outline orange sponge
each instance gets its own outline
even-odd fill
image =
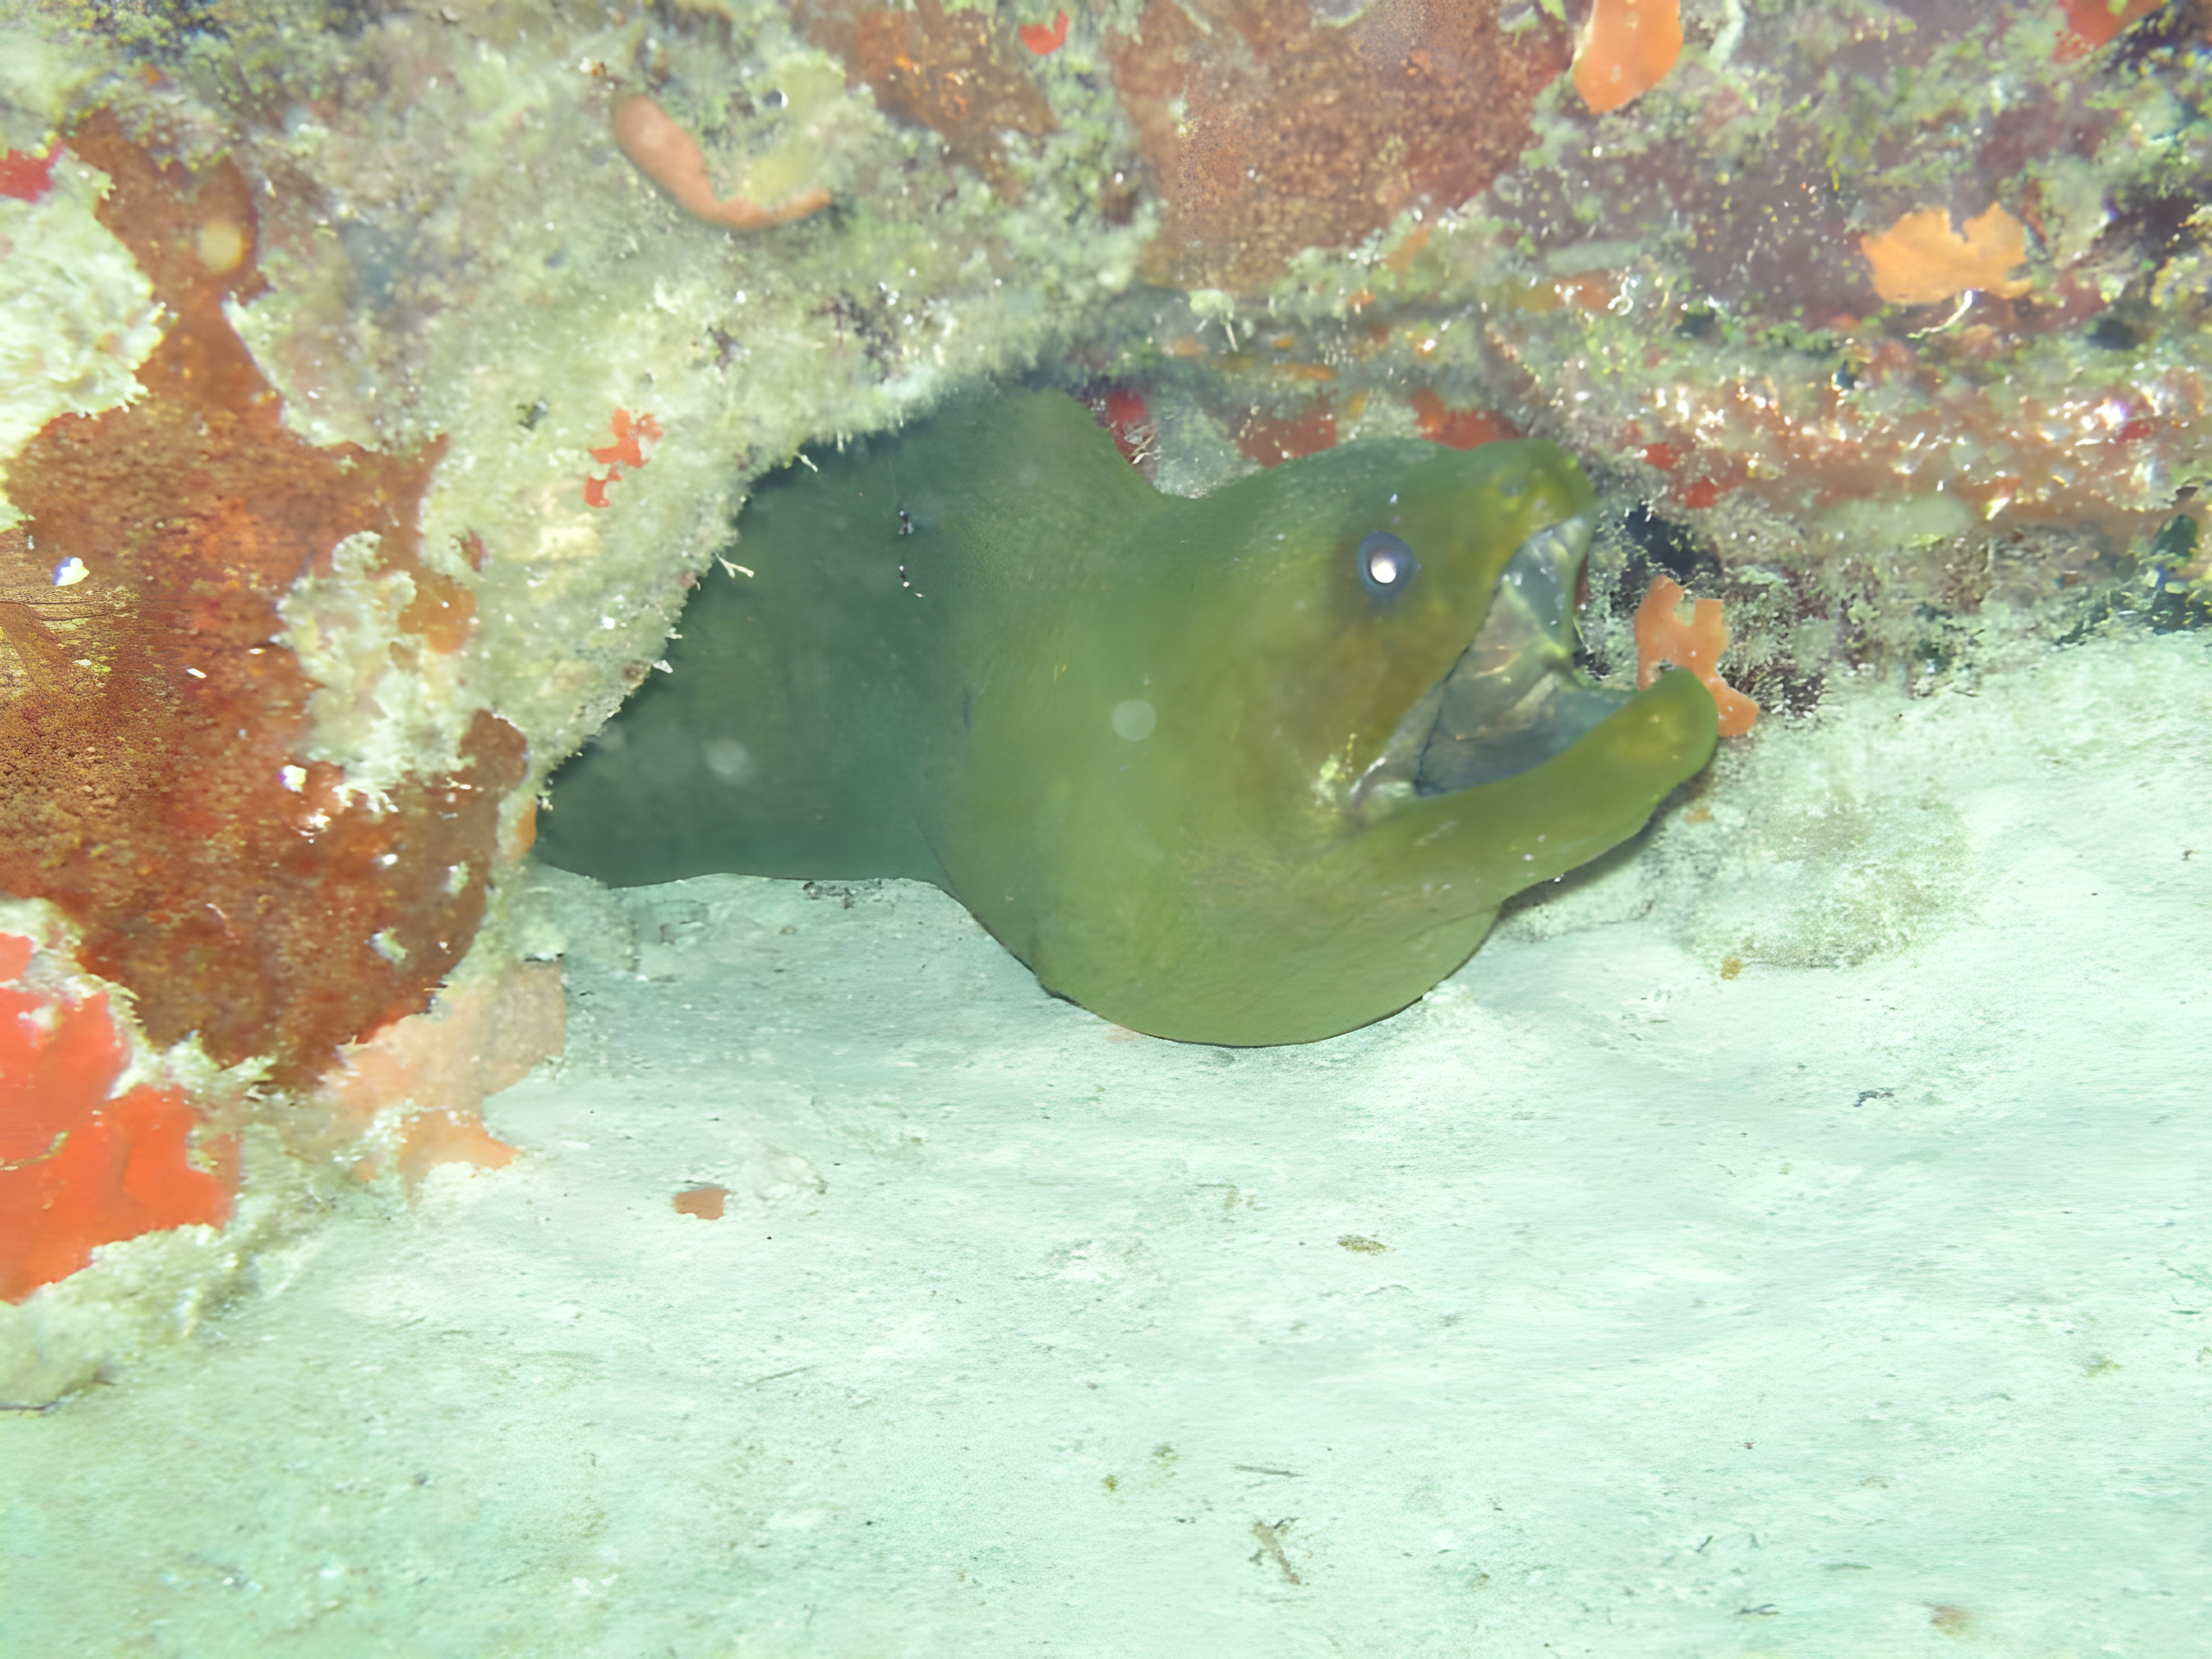
[[[1882,300],[1895,304],[1919,305],[1938,303],[1975,288],[2010,298],[2026,293],[2029,283],[2009,274],[2027,259],[2026,233],[2022,222],[1999,204],[1996,204],[1964,223],[1962,234],[1944,209],[1927,209],[1903,215],[1883,232],[1862,237],[1860,248],[1872,268],[1872,283]]]
[[[2166,0],[2062,0],[2068,26],[2053,56],[2061,62],[2076,59],[2112,40],[2128,26],[2160,8]]]
[[[64,994],[0,988],[0,1299],[15,1301],[88,1265],[94,1247],[162,1229],[196,1223],[219,1225],[228,1219],[236,1176],[234,1142],[226,1138],[204,1147],[218,1167],[210,1170],[194,1162],[191,1140],[198,1116],[181,1090],[141,1085],[110,1099],[128,1054],[103,993],[79,1000]],[[0,979],[20,979],[33,961],[33,942],[16,935],[0,935]]]
[[[340,1063],[319,1085],[313,1101],[329,1117],[321,1141],[303,1139],[299,1151],[331,1151],[363,1134],[382,1114],[390,1113],[397,1166],[410,1194],[432,1168],[450,1163],[495,1169],[512,1162],[515,1150],[492,1135],[479,1115],[483,1099],[520,1081],[541,1059],[559,1055],[565,1043],[565,1006],[558,967],[548,963],[513,963],[496,978],[440,990],[430,1011],[397,1020],[366,1041],[343,1048]],[[356,1177],[373,1180],[386,1165],[383,1152],[371,1151],[354,1166]]]
[[[1663,574],[1653,579],[1633,620],[1638,657],[1638,687],[1648,687],[1656,679],[1662,664],[1670,662],[1697,675],[1713,696],[1718,711],[1718,731],[1722,736],[1741,736],[1751,729],[1760,710],[1752,699],[1726,684],[1720,677],[1717,662],[1730,640],[1719,599],[1699,599],[1686,623],[1679,611],[1686,593],[1683,586]]]
[[[1415,413],[1419,430],[1429,441],[1457,449],[1468,449],[1485,443],[1514,438],[1519,435],[1513,425],[1501,416],[1480,409],[1454,409],[1446,405],[1435,390],[1425,387],[1412,392],[1407,399]]]
[[[1571,69],[1575,87],[1592,112],[1604,112],[1620,107],[1661,83],[1678,60],[1682,43],[1678,0],[1595,0],[1577,43]]]

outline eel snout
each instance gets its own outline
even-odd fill
[[[1599,689],[1576,670],[1575,601],[1591,536],[1591,519],[1583,514],[1550,525],[1529,536],[1506,562],[1483,624],[1452,667],[1405,716],[1380,757],[1355,787],[1349,805],[1360,816],[1371,816],[1409,799],[1449,793],[1521,774],[1561,753],[1626,701],[1629,694]]]

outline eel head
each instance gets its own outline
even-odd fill
[[[1705,763],[1716,740],[1714,705],[1702,684],[1678,672],[1635,695],[1595,686],[1576,669],[1574,611],[1595,495],[1573,460],[1549,444],[1526,441],[1455,452],[1410,442],[1348,446],[1172,506],[1135,530],[1098,587],[1067,606],[1066,623],[1008,649],[981,702],[961,797],[977,860],[947,862],[948,885],[1054,990],[1121,1024],[1160,1036],[1232,1045],[1308,1041],[1366,1024],[1413,1001],[1466,960],[1508,896],[1589,860],[1635,835],[1668,793]]]

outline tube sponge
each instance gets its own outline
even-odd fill
[[[829,191],[817,187],[803,191],[778,204],[761,204],[740,196],[724,199],[714,195],[700,143],[650,96],[637,94],[622,100],[614,108],[613,126],[617,143],[632,161],[693,216],[741,231],[762,230],[805,218],[830,204]]]

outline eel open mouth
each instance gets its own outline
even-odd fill
[[[1580,515],[1551,525],[1524,540],[1504,568],[1491,607],[1477,635],[1445,676],[1411,709],[1352,793],[1354,811],[1372,811],[1395,800],[1445,793],[1523,773],[1564,751],[1626,702],[1630,694],[1594,686],[1576,670],[1575,597],[1592,529],[1589,517]]]

